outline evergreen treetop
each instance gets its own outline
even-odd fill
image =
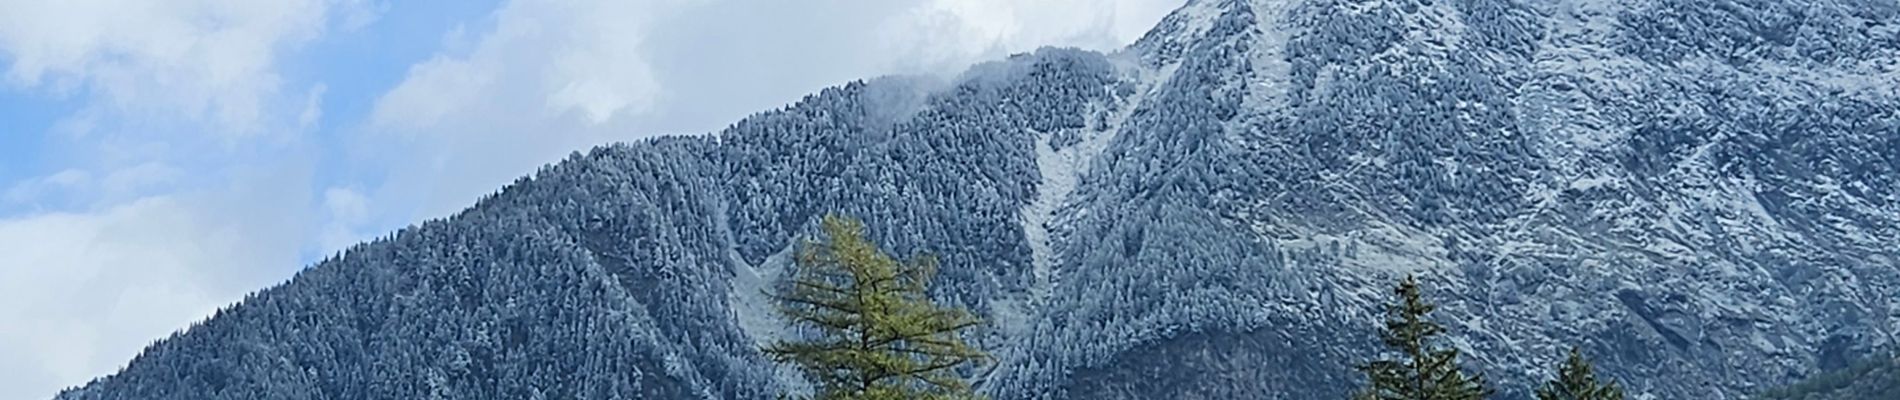
[[[797,265],[790,288],[773,296],[780,304],[780,312],[796,324],[815,329],[819,336],[805,340],[781,340],[763,350],[775,360],[794,364],[818,384],[817,399],[881,400],[886,399],[957,399],[976,398],[967,382],[957,374],[957,368],[987,359],[987,354],[965,343],[957,333],[982,322],[965,310],[935,305],[927,296],[927,285],[935,273],[935,259],[921,256],[905,262],[896,260],[865,238],[865,226],[855,219],[833,215],[821,221],[826,241],[802,243],[797,255]]]
[[[1580,349],[1572,346],[1566,361],[1560,368],[1557,377],[1536,390],[1537,400],[1622,400],[1624,395],[1620,387],[1612,380],[1608,382],[1599,382],[1593,371],[1593,366],[1582,355]]]
[[[1407,275],[1394,291],[1399,301],[1388,305],[1388,316],[1380,335],[1386,347],[1398,353],[1398,359],[1377,360],[1357,367],[1368,375],[1369,386],[1356,394],[1355,399],[1378,400],[1467,400],[1484,398],[1492,393],[1481,375],[1463,373],[1458,364],[1459,349],[1439,346],[1434,339],[1446,331],[1442,326],[1425,318],[1437,307],[1422,299],[1421,289],[1413,276]]]

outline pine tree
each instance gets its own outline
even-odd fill
[[[1459,351],[1455,348],[1440,348],[1433,339],[1445,331],[1443,327],[1425,318],[1436,306],[1422,300],[1420,287],[1413,276],[1407,275],[1394,292],[1398,297],[1398,303],[1388,304],[1389,313],[1380,337],[1386,346],[1400,353],[1399,359],[1374,361],[1357,368],[1367,374],[1370,386],[1355,394],[1354,399],[1377,400],[1458,400],[1481,399],[1492,393],[1479,374],[1466,375],[1458,366]]]
[[[815,329],[821,336],[807,340],[781,340],[763,350],[775,360],[794,364],[817,383],[817,399],[881,400],[886,399],[976,399],[968,383],[956,373],[958,368],[988,359],[986,354],[962,341],[957,333],[982,322],[965,310],[935,305],[927,296],[926,289],[935,272],[935,259],[920,256],[909,261],[898,261],[866,239],[863,224],[855,219],[833,215],[824,218],[821,226],[827,238],[824,242],[805,241],[797,253],[797,266],[789,289],[773,296],[780,304],[780,312],[795,323]]]
[[[1582,355],[1579,348],[1573,347],[1566,362],[1560,367],[1557,378],[1536,390],[1536,395],[1539,400],[1622,400],[1624,396],[1622,391],[1614,381],[1603,383],[1598,382],[1591,365]]]

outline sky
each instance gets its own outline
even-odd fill
[[[1110,51],[1133,41],[1183,0],[619,0],[416,0],[170,0],[0,0],[0,398],[43,398],[122,368],[140,349],[343,248],[426,219],[447,216],[535,168],[596,145],[662,135],[710,133],[752,113],[780,107],[827,86],[887,74],[953,74],[971,64],[1049,45]]]

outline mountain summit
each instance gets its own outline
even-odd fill
[[[753,399],[802,385],[756,350],[788,332],[759,291],[781,280],[791,245],[829,211],[863,217],[874,240],[899,254],[934,251],[943,266],[932,292],[941,301],[968,307],[992,321],[974,340],[998,358],[976,378],[977,389],[998,399],[1343,398],[1358,378],[1350,365],[1371,355],[1383,288],[1407,272],[1421,277],[1456,345],[1510,398],[1524,398],[1572,344],[1581,346],[1636,399],[1735,399],[1843,364],[1873,348],[1896,344],[1900,319],[1900,3],[1872,0],[1798,1],[1204,0],[1176,10],[1140,41],[1111,54],[1051,48],[981,65],[952,80],[886,77],[826,89],[784,109],[757,114],[711,136],[670,137],[603,147],[544,168],[461,212],[350,249],[146,349],[121,372],[60,394],[59,399],[682,398]]]

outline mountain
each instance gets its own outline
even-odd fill
[[[1136,43],[1110,54],[1052,48],[982,64],[953,79],[885,77],[826,89],[784,109],[754,115],[709,136],[669,137],[600,147],[544,168],[448,219],[430,221],[349,249],[149,347],[122,371],[60,394],[59,399],[390,398],[761,398],[802,385],[792,371],[773,367],[755,348],[787,333],[762,295],[787,268],[787,251],[827,211],[863,217],[873,238],[899,254],[934,251],[943,265],[933,295],[993,320],[972,338],[999,359],[976,373],[978,388],[998,399],[1342,398],[1360,378],[1350,366],[1375,354],[1378,305],[1399,275],[1419,274],[1454,342],[1510,398],[1523,398],[1576,343],[1637,399],[1737,399],[1847,362],[1900,336],[1900,4],[1878,0],[1796,1],[1202,0],[1178,9]]]

